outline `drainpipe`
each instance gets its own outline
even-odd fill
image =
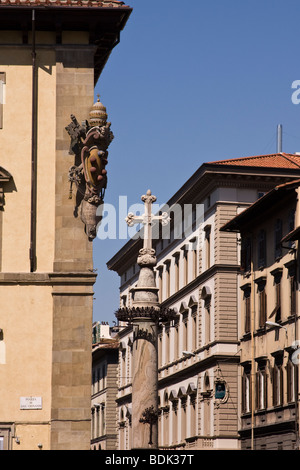
[[[255,340],[254,336],[255,326],[255,294],[254,290],[255,290],[254,278],[253,247],[253,237],[252,235],[251,250],[251,321],[251,380],[251,450],[254,450],[254,434],[255,424],[254,420],[255,398]]]
[[[37,123],[36,118],[36,96],[37,92],[36,87],[36,60],[35,37],[35,11],[33,8],[32,13],[32,83],[32,133],[31,156],[31,211],[30,244],[30,272],[34,272],[36,269],[36,127]]]

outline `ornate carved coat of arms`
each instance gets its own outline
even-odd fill
[[[80,206],[81,212],[81,219],[85,225],[85,229],[89,240],[93,240],[96,236],[97,232],[97,226],[101,220],[101,215],[98,207],[103,203],[105,190],[107,185],[107,173],[106,169],[108,154],[107,149],[114,137],[110,128],[111,123],[107,121],[106,109],[100,101],[99,96],[97,101],[93,106],[90,112],[89,121],[85,121],[80,125],[74,115],[71,115],[71,123],[65,128],[70,136],[71,140],[70,149],[69,153],[75,155],[75,161],[73,166],[69,170],[70,192],[70,198],[72,198],[72,187],[74,183],[77,189],[75,216]]]

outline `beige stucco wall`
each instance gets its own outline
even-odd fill
[[[10,283],[2,275],[0,288],[1,304],[0,319],[3,336],[0,353],[0,375],[2,384],[0,410],[1,422],[14,422],[14,434],[19,438],[19,445],[12,439],[12,448],[16,450],[37,449],[40,443],[46,450],[50,445],[51,381],[52,341],[52,286],[36,284],[34,279],[19,283],[14,278]],[[3,111],[4,123],[1,131],[1,165],[12,175],[13,180],[9,185],[5,194],[5,205],[2,217],[2,273],[29,273],[31,183],[31,133],[32,82],[31,49],[8,49],[3,47],[0,51],[0,63],[9,65],[1,65],[1,71],[6,73],[6,97]],[[55,175],[55,118],[56,106],[55,99],[56,77],[55,58],[53,50],[39,51],[37,60],[38,90],[37,192],[37,271],[48,272],[53,270],[54,248]],[[42,397],[42,410],[20,410],[20,397]]]
[[[4,124],[1,133],[1,147],[6,150],[1,152],[1,164],[13,177],[13,184],[5,196],[5,210],[3,214],[2,253],[2,272],[25,272],[29,270],[30,224],[31,178],[31,138],[32,74],[30,49],[10,49],[10,66],[1,66],[1,71],[6,72],[6,101],[4,107]],[[55,169],[55,117],[56,105],[55,98],[56,76],[55,57],[53,51],[39,51],[37,60],[38,70],[38,131],[37,154],[37,208],[38,212],[37,225],[37,270],[42,272],[52,270],[54,253]],[[3,48],[0,52],[0,64],[7,62],[7,49]]]
[[[1,391],[0,414],[2,422],[15,422],[15,435],[19,438],[20,444],[16,444],[14,439],[12,443],[14,450],[34,449],[38,450],[37,446],[40,442],[45,450],[49,447],[51,392],[51,371],[50,367],[52,352],[52,308],[51,287],[49,286],[5,285],[0,287],[1,309],[1,327],[3,331],[3,339],[1,343],[0,363]],[[42,397],[42,410],[20,410],[20,397]]]

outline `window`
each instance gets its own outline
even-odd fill
[[[259,233],[258,238],[258,268],[261,269],[265,267],[266,265],[266,234],[265,230],[261,230]]]
[[[198,255],[197,244],[197,237],[194,237],[194,238],[190,240],[192,253],[192,264],[193,262],[192,271],[192,278],[194,279],[197,277],[198,273],[198,264],[197,259]]]
[[[281,219],[277,219],[275,225],[275,233],[274,237],[275,245],[274,250],[275,248],[275,259],[277,259],[281,257],[282,255],[282,247],[281,243],[282,237],[282,221]]]
[[[3,127],[3,107],[5,100],[5,91],[6,75],[4,72],[0,72],[0,129],[4,128]]]
[[[281,320],[281,286],[282,270],[283,269],[279,268],[275,270],[270,273],[274,276],[275,290],[275,307],[270,316],[270,318],[274,316],[275,316],[275,322],[277,322]]]
[[[181,253],[177,252],[173,254],[174,259],[175,279],[175,288],[174,292],[178,292],[179,288],[179,262],[180,254]]]
[[[169,363],[170,359],[170,326],[168,325],[166,326],[165,345],[165,363]]]
[[[256,373],[256,409],[258,410],[262,410],[267,408],[267,380],[266,361],[263,361],[258,363],[258,369]]]
[[[289,212],[288,219],[288,233],[292,232],[294,230],[295,226],[295,209],[293,209]],[[291,248],[294,242],[291,239],[288,244],[289,244],[290,249]]]
[[[249,413],[251,410],[251,365],[247,363],[244,367],[242,378],[242,412],[245,413]]]
[[[91,412],[92,412],[91,421],[91,438],[94,439],[95,437],[95,409],[93,406]]]
[[[242,238],[241,262],[241,270],[245,273],[251,272],[251,239],[250,237]]]
[[[10,450],[11,448],[11,435],[12,437],[13,430],[10,426],[2,425],[0,428],[0,450]]]
[[[296,296],[297,292],[296,273],[297,269],[296,268],[296,264],[294,259],[293,261],[286,263],[285,266],[288,270],[288,275],[290,287],[290,299],[289,312],[290,316],[294,316],[296,313]]]
[[[186,396],[182,396],[181,399],[181,415],[180,419],[181,427],[181,440],[183,443],[186,437],[186,433],[187,425],[186,427],[187,415],[187,398]]]
[[[182,320],[182,350],[184,351],[188,349],[188,313],[187,311],[183,313]]]
[[[122,295],[121,298],[121,308],[125,308],[126,306],[127,299],[127,295]]]
[[[185,245],[180,249],[183,251],[183,286],[187,285],[188,283],[188,247],[189,246]]]
[[[266,284],[266,280],[265,276],[255,280],[255,283],[256,281],[258,287],[259,305],[259,326],[260,328],[265,326],[265,323],[267,319],[267,301],[266,288],[265,290]]]
[[[196,397],[195,395],[191,395],[190,398],[190,436],[195,436],[196,434],[196,418],[197,420],[196,411]]]
[[[208,225],[204,228],[205,232],[205,244],[206,262],[206,269],[210,268],[211,266],[211,225]]]
[[[287,389],[287,403],[291,403],[295,401],[295,389],[297,385],[297,378],[296,380],[297,374],[297,368],[296,366],[292,361],[291,355],[286,366]]]
[[[210,316],[211,305],[210,298],[205,301],[204,309],[205,307],[205,342],[206,344],[210,343],[211,339],[211,314]]]
[[[197,312],[198,308],[197,305],[193,305],[191,309],[192,323],[192,349],[193,351],[198,348],[197,347],[198,328],[197,327]]]
[[[282,366],[283,356],[279,355],[275,357],[275,361],[273,369],[273,406],[278,406],[283,404],[283,373]]]
[[[121,386],[126,384],[126,351],[124,348],[121,353],[121,377],[120,383],[121,381]]]
[[[296,314],[296,292],[297,294],[296,281],[295,276],[291,276],[290,279],[290,315],[293,316]]]
[[[251,286],[250,284],[246,284],[246,285],[241,287],[244,293],[244,333],[248,333],[250,332],[251,322]]]
[[[181,351],[189,350],[188,335],[188,324],[189,310],[188,306],[186,302],[182,302],[180,306],[179,312],[182,316],[182,320],[181,322],[182,326],[181,333],[182,342],[181,347]]]
[[[180,350],[179,331],[179,316],[178,314],[175,318],[174,323],[174,332],[175,336],[174,345],[174,358],[176,359],[180,357]]]
[[[276,308],[275,322],[279,322],[277,321],[281,320],[281,285],[280,280],[277,284],[276,282],[276,305],[275,310]]]
[[[102,436],[105,435],[105,403],[102,403],[101,406],[101,434]]]
[[[165,298],[168,298],[170,295],[170,260],[166,260],[164,263],[166,267],[165,272]]]
[[[160,328],[158,336],[158,364],[160,368],[162,365],[162,333]]]
[[[204,340],[206,344],[210,342],[211,340],[211,292],[209,288],[204,286],[202,289],[201,293],[201,297],[204,301],[204,333],[205,335]]]

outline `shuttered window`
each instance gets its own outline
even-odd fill
[[[281,257],[282,255],[282,248],[281,244],[282,236],[282,221],[281,219],[277,219],[275,225],[275,231],[274,235],[275,247],[274,246],[275,252],[275,259],[277,259]]]
[[[265,230],[261,230],[259,233],[258,238],[258,268],[264,268],[266,265],[266,259],[267,255],[266,248],[266,234]]]
[[[6,75],[4,72],[0,72],[0,129],[4,128],[3,127],[3,110],[5,98],[5,91]]]

